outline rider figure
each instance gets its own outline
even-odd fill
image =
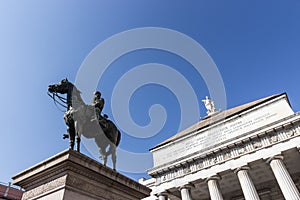
[[[94,119],[92,119],[92,121],[96,120],[100,120],[104,117],[101,116],[102,109],[103,111],[104,104],[104,100],[105,99],[101,98],[101,93],[99,91],[95,91],[97,92],[94,92],[94,96],[92,105],[95,107],[95,111],[96,115]]]

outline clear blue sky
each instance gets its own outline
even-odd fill
[[[299,88],[300,66],[300,0],[279,1],[275,0],[264,1],[256,0],[242,1],[238,0],[220,1],[211,0],[207,1],[68,1],[0,1],[0,85],[1,93],[0,106],[1,110],[0,119],[0,182],[8,182],[13,175],[67,148],[68,140],[62,140],[62,134],[67,131],[62,116],[46,93],[48,85],[67,77],[74,82],[82,62],[97,45],[111,36],[130,29],[146,27],[162,27],[178,31],[192,38],[204,47],[216,64],[223,80],[225,88],[228,108],[277,93],[287,92],[294,111],[300,111],[300,92]],[[168,116],[164,127],[156,136],[147,139],[135,138],[123,132],[120,147],[129,151],[139,153],[144,152],[176,133],[179,127],[180,115],[179,102],[170,90],[157,84],[147,84],[136,91],[130,100],[129,108],[133,121],[142,126],[149,124],[148,110],[151,105],[160,104],[165,107]],[[177,70],[189,80],[198,98],[201,117],[205,116],[205,109],[201,102],[209,92],[203,79],[186,61],[171,53],[153,49],[141,49],[124,55],[113,62],[99,82],[98,88],[107,100],[104,111],[114,120],[109,104],[114,85],[125,72],[138,65],[149,63],[159,63],[170,66]],[[135,179],[146,174],[124,173]],[[91,156],[84,148],[83,153]],[[196,122],[190,120],[189,125]]]

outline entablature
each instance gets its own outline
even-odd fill
[[[260,150],[269,148],[275,145],[292,139],[300,136],[300,113],[297,113],[292,116],[285,118],[259,130],[251,134],[248,134],[244,137],[234,141],[231,143],[210,150],[194,156],[176,161],[167,165],[161,166],[157,168],[150,169],[148,172],[152,177],[156,178],[156,185],[159,185],[187,175],[195,173],[229,161]],[[256,159],[264,159],[259,157]]]

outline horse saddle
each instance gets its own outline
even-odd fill
[[[107,118],[101,115],[100,116],[99,120],[98,120],[100,125],[104,132],[108,129],[108,120],[106,119]]]

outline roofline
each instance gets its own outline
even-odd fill
[[[241,113],[247,111],[245,110],[249,110],[262,104],[272,100],[281,96],[284,96],[286,99],[290,107],[291,107],[291,105],[286,92],[284,92],[280,94],[275,94],[269,98],[266,99],[258,103],[248,107],[230,115],[228,115],[223,118],[217,120],[209,124],[197,129],[186,133],[187,134],[182,135],[175,139],[179,139],[186,136],[187,135],[193,132],[198,131],[202,129],[206,128],[219,122],[229,118],[235,115],[237,115]],[[167,144],[173,141],[166,141],[168,142],[163,142],[154,147],[148,150],[151,151],[157,148]],[[226,112],[226,109],[225,111],[222,112]],[[249,102],[247,103],[252,103],[250,102]],[[247,104],[246,102],[245,104]],[[244,105],[243,103],[242,105]]]

